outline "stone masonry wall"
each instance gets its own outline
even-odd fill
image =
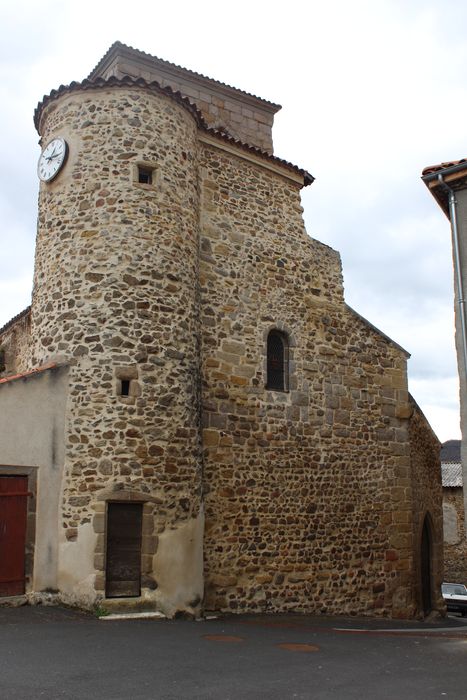
[[[422,596],[421,589],[421,544],[424,519],[428,515],[431,534],[432,604],[434,609],[444,611],[444,604],[441,594],[441,584],[443,580],[443,523],[441,473],[440,458],[440,443],[428,424],[423,414],[416,404],[412,399],[411,403],[413,411],[409,424],[411,455],[411,473],[413,497],[413,511],[410,522],[413,533],[413,542],[415,597],[420,610]]]
[[[345,305],[339,254],[309,237],[303,227],[299,174],[199,131],[191,113],[172,98],[141,86],[100,88],[89,84],[45,102],[40,121],[42,144],[59,135],[69,142],[69,160],[55,181],[41,185],[31,324],[31,366],[52,360],[68,362],[70,388],[66,407],[63,506],[60,524],[58,585],[68,601],[91,604],[104,594],[106,504],[111,500],[143,502],[142,595],[168,614],[200,611],[202,595],[203,497],[206,515],[204,535],[205,608],[232,612],[299,611],[410,617],[418,610],[412,515],[431,508],[437,533],[436,495],[420,489],[414,504],[416,477],[432,478],[431,448],[425,451],[423,419],[412,428],[413,444],[411,452],[405,352]],[[289,390],[265,390],[267,334],[276,327],[289,338]],[[152,170],[153,184],[138,183],[138,164]],[[124,379],[129,382],[129,396],[120,395]]]
[[[252,145],[271,153],[273,152],[272,130],[274,114],[280,107],[222,84],[142,53],[121,46],[115,49],[114,59],[100,71],[94,71],[92,75],[107,78],[113,76],[120,78],[127,76],[144,79],[148,82],[156,81],[162,86],[169,86],[183,95],[197,105],[208,125],[214,128],[227,130],[229,134],[245,143]]]
[[[443,492],[444,530],[444,581],[451,582],[467,583],[467,543],[465,531],[463,490],[461,487],[454,488],[444,487]],[[446,522],[449,517],[450,527],[448,527]]]
[[[407,422],[409,414],[405,354],[344,305],[339,254],[307,236],[304,229],[298,185],[216,148],[205,148],[202,161],[201,292],[204,464],[206,501],[205,566],[207,608],[234,612],[292,610],[333,613],[411,616],[415,606],[411,589],[412,533],[397,526],[396,512],[408,523],[411,506],[410,461]],[[287,332],[290,340],[290,391],[276,392],[265,390],[266,336],[273,327]]]
[[[0,335],[0,347],[3,357],[2,366],[0,366],[0,377],[24,372],[31,368],[30,353],[31,340],[30,335],[30,310],[25,313],[20,313],[18,319],[7,325],[7,327]]]
[[[199,516],[201,504],[199,439],[198,305],[197,288],[198,213],[197,132],[193,117],[173,100],[139,88],[74,92],[48,104],[42,116],[42,144],[59,135],[69,142],[69,158],[57,180],[41,186],[33,300],[34,364],[61,357],[70,363],[70,392],[68,397],[62,520],[62,577],[71,592],[81,584],[72,559],[95,545],[95,558],[85,585],[95,576],[95,589],[102,595],[104,584],[104,538],[106,500],[145,500],[143,535],[143,586],[157,598],[158,577],[157,562],[158,541],[163,533],[174,532]],[[136,163],[153,168],[153,185],[138,184]],[[121,379],[130,380],[130,396],[120,396]]]

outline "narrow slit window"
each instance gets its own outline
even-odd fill
[[[266,388],[275,391],[286,391],[288,388],[288,341],[286,335],[276,330],[271,330],[267,339],[267,377]]]
[[[121,382],[121,396],[129,396],[130,392],[130,380],[128,379],[122,379]]]
[[[138,166],[138,182],[144,184],[153,185],[153,172],[151,168],[140,166]]]

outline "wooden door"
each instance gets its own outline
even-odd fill
[[[25,594],[25,551],[27,516],[28,478],[24,476],[0,476],[0,596],[11,596]]]
[[[107,514],[106,567],[106,597],[132,597],[139,596],[141,591],[141,552],[142,530],[142,504],[128,503],[109,503]]]

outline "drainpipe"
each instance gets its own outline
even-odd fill
[[[457,215],[455,191],[447,185],[443,178],[443,174],[437,174],[438,181],[448,194],[449,198],[449,209],[453,240],[454,266],[457,285],[459,313],[461,322],[462,345],[465,377],[467,383],[467,327],[465,303],[464,293],[461,269],[459,239],[458,232]]]

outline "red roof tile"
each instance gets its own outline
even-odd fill
[[[465,188],[467,180],[467,157],[462,159],[444,162],[439,164],[426,167],[422,172],[422,179],[437,202],[448,218],[450,218],[450,209],[448,192],[449,188]],[[448,184],[448,189],[443,185]]]
[[[58,366],[56,362],[52,362],[41,366],[23,373],[20,373],[2,378],[0,381],[0,385],[9,382],[19,379],[26,378],[37,374],[47,370],[52,369]]]
[[[444,162],[437,165],[427,166],[429,167],[424,168],[422,172],[422,176],[428,175],[437,172],[453,167],[457,166],[463,163],[467,163],[467,158],[463,158],[455,161]]]

